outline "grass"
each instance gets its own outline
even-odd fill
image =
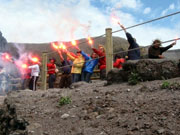
[[[59,105],[61,106],[69,104],[72,102],[70,97],[66,96],[68,97],[61,97],[59,101]]]
[[[131,85],[135,85],[140,82],[141,78],[138,73],[134,72],[131,72],[131,73],[128,78],[128,83]]]
[[[166,89],[175,90],[179,90],[180,88],[180,83],[174,82],[171,83],[167,81],[164,81],[161,86],[161,89]]]

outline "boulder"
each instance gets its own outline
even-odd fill
[[[148,81],[155,80],[168,79],[178,77],[180,76],[180,71],[178,68],[178,60],[160,59],[142,59],[140,60],[130,60],[123,64],[123,69],[121,70],[117,69],[113,69],[110,71],[109,72],[107,76],[107,80],[108,84],[121,82],[128,81],[129,76],[132,72],[138,74],[142,81]]]

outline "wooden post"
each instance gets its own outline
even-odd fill
[[[107,28],[106,31],[106,41],[105,45],[106,53],[106,76],[108,72],[112,69],[113,69],[113,44],[112,33],[112,29],[111,28]]]
[[[42,75],[41,78],[42,76],[42,81],[41,86],[42,90],[46,90],[47,88],[47,52],[43,52],[42,57],[42,61],[43,59],[42,64]]]

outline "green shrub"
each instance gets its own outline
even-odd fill
[[[131,85],[135,85],[140,82],[141,78],[138,73],[134,72],[131,72],[131,73],[128,78],[128,83]]]
[[[72,103],[71,102],[71,98],[69,97],[61,97],[59,101],[59,105],[62,106],[68,104]]]
[[[170,88],[170,85],[172,85],[168,82],[166,81],[165,80],[161,86],[161,89],[166,89]]]

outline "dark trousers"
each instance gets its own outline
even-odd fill
[[[81,77],[81,81],[84,81],[88,83],[90,82],[90,79],[92,75],[93,74],[85,71],[83,73],[82,71]]]
[[[102,69],[101,71],[100,69],[100,78],[101,80],[105,80],[106,78],[106,69]]]
[[[56,78],[55,74],[49,74],[49,81],[48,79],[49,88],[54,88],[54,83],[56,79]]]
[[[59,85],[60,88],[64,88],[65,87],[66,88],[71,86],[72,82],[71,74],[63,74],[61,77]]]
[[[72,83],[74,83],[80,81],[81,81],[81,74],[72,73]]]
[[[39,77],[37,76],[32,76],[29,83],[29,89],[35,91],[36,89],[37,81]]]
[[[22,79],[21,84],[22,85],[21,89],[23,90],[27,88],[28,86],[29,79]]]

